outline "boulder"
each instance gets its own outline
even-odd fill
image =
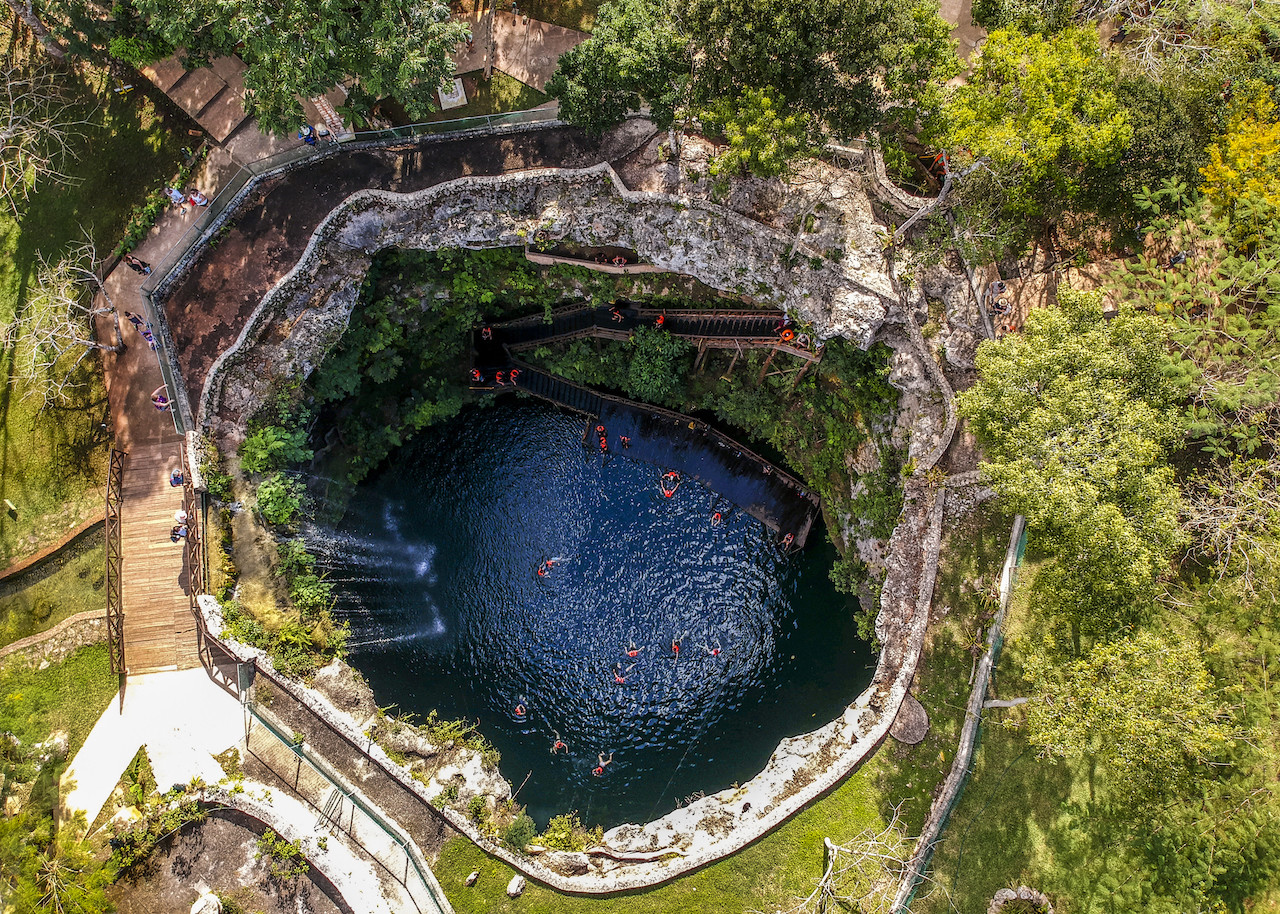
[[[200,895],[190,908],[190,914],[221,914],[223,909],[222,904],[216,895],[211,892],[207,891]]]
[[[464,883],[467,887],[471,887],[475,885],[479,878],[479,871],[473,871],[465,878]]]
[[[905,698],[890,730],[890,735],[897,741],[910,745],[915,745],[922,741],[927,734],[930,726],[928,714],[921,703],[913,696],[908,694]]]
[[[506,893],[509,897],[514,898],[519,897],[524,891],[526,884],[526,880],[524,876],[517,874],[510,881],[506,889]]]

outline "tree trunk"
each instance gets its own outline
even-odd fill
[[[6,0],[11,9],[30,29],[43,46],[45,50],[52,59],[59,64],[64,64],[66,60],[66,51],[52,35],[34,11],[31,5],[20,0]]]

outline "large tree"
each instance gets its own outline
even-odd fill
[[[598,132],[647,103],[661,126],[671,121],[680,110],[695,118],[710,113],[718,124],[750,121],[765,95],[787,116],[797,116],[841,138],[854,137],[880,122],[914,123],[928,115],[939,79],[953,74],[957,65],[952,41],[934,6],[875,0],[696,0],[682,4],[667,0],[620,0],[603,6],[593,38],[563,56],[547,91],[561,100],[561,112],[572,122]],[[725,108],[747,108],[736,114]]]
[[[267,129],[283,132],[294,130],[305,119],[299,97],[317,97],[350,77],[351,109],[358,115],[381,97],[393,94],[413,118],[422,117],[434,109],[434,93],[453,70],[452,54],[465,35],[466,25],[450,18],[449,6],[427,0],[364,0],[356,4],[331,0],[291,0],[269,5],[243,0],[138,0],[135,4],[155,32],[186,51],[194,63],[221,54],[237,53],[245,62],[246,109]]]
[[[1124,309],[1110,321],[1104,317],[1100,297],[1062,290],[1058,308],[1032,310],[1022,333],[981,345],[977,356],[980,380],[956,401],[983,448],[982,470],[1010,511],[1025,514],[1038,542],[1058,560],[1038,577],[1038,601],[1053,614],[1070,622],[1076,633],[1104,635],[1137,618],[1155,600],[1155,585],[1180,541],[1177,492],[1165,453],[1182,431],[1175,402],[1181,388],[1168,378],[1167,336],[1159,319]]]
[[[1126,113],[1112,90],[1114,79],[1102,59],[1097,32],[1091,28],[1072,28],[1048,37],[1003,29],[990,33],[971,79],[955,90],[946,107],[944,141],[956,164],[981,159],[997,177],[992,189],[1000,193],[999,205],[1010,216],[1052,218],[1075,198],[1081,168],[1104,166],[1118,159],[1133,139]]]

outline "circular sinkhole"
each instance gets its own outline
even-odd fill
[[[781,739],[815,729],[833,719],[869,683],[875,656],[856,633],[854,598],[836,592],[827,575],[837,554],[818,530],[803,553],[784,555],[777,534],[701,485],[688,480],[668,499],[661,490],[662,469],[618,454],[605,457],[584,446],[585,419],[527,401],[504,400],[423,431],[359,488],[340,524],[313,532],[338,597],[336,614],[351,625],[349,662],[366,676],[378,701],[418,714],[472,719],[501,753],[501,769],[541,827],[551,816],[576,810],[588,826],[643,822],[672,810],[684,797],[723,789],[757,775]],[[601,755],[613,761],[596,775]]]

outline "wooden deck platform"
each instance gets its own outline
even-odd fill
[[[124,619],[125,664],[130,674],[171,669],[185,669],[200,665],[195,620],[190,610],[183,545],[169,542],[175,512],[182,507],[182,489],[169,486],[169,471],[180,467],[179,443],[176,438],[169,443],[151,443],[133,448],[126,457],[122,491],[121,520],[122,572],[121,576]]]

